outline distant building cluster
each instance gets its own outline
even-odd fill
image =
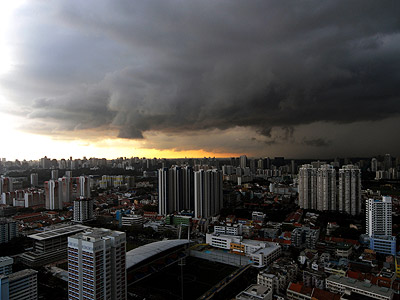
[[[299,206],[304,209],[311,209],[323,211],[337,211],[347,213],[353,215],[357,215],[361,213],[361,170],[357,167],[353,165],[345,165],[339,169],[337,180],[335,168],[331,165],[323,165],[318,168],[308,164],[301,167],[299,171]]]
[[[194,171],[192,167],[186,166],[182,167],[176,166],[169,169],[165,168],[158,170],[158,177],[159,207],[159,214],[164,215],[185,210],[194,211],[195,218],[207,218],[218,214],[223,205],[222,182],[222,172],[218,170],[214,169]]]

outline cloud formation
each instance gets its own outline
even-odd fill
[[[400,70],[398,55],[400,48],[400,25],[398,1],[194,1],[60,1],[49,3],[32,0],[15,15],[13,31],[9,32],[8,39],[14,50],[15,66],[13,71],[0,78],[0,86],[7,98],[20,108],[19,113],[24,115],[37,126],[31,126],[27,130],[42,132],[70,132],[72,137],[78,130],[106,130],[116,132],[119,138],[142,139],[149,131],[178,136],[198,131],[221,132],[240,127],[251,129],[264,146],[285,142],[321,148],[331,145],[329,135],[316,137],[302,136],[293,141],[293,133],[298,126],[322,122],[345,124],[398,117],[400,112],[400,90],[398,86]],[[201,148],[205,141],[198,138],[196,147]],[[281,128],[279,134],[270,135],[277,128]]]

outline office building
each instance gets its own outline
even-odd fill
[[[2,218],[0,218],[0,244],[4,243],[8,243],[10,240],[18,236],[17,226],[16,222],[10,219]]]
[[[5,256],[6,257],[0,257],[0,275],[8,275],[12,273],[12,266],[14,261],[13,258]]]
[[[307,209],[317,209],[317,169],[310,165],[303,165],[299,170],[299,204],[300,208]]]
[[[10,275],[0,275],[0,300],[38,300],[37,277],[37,271],[30,269],[26,269],[21,271],[9,274]]]
[[[94,200],[90,198],[79,197],[74,200],[74,214],[73,219],[74,217],[74,222],[79,223],[83,223],[92,220],[94,217]]]
[[[42,232],[27,236],[33,240],[33,250],[31,251],[24,252],[20,257],[23,263],[29,266],[34,267],[42,266],[53,262],[67,258],[67,242],[68,236],[81,232],[90,228],[80,224],[73,225],[66,225],[44,228]]]
[[[337,190],[336,181],[336,172],[332,165],[322,165],[317,171],[317,210],[322,211],[336,211],[336,188]]]
[[[375,235],[385,235],[392,236],[392,197],[384,196],[380,199],[366,199],[366,234],[371,237]]]
[[[207,218],[218,214],[223,205],[223,180],[222,171],[214,169],[206,171],[202,170],[195,172],[194,177],[194,212],[196,218]]]
[[[126,234],[123,232],[113,231],[106,229],[97,228],[84,233],[77,234],[68,238],[68,268],[69,272],[68,287],[68,298],[81,300],[86,299],[104,299],[123,300],[127,299],[126,257]]]
[[[356,215],[361,213],[361,172],[359,168],[355,166],[351,165],[344,165],[339,171],[339,190],[338,205],[339,211],[347,213],[352,215]]]
[[[62,209],[63,206],[61,196],[61,188],[60,188],[58,180],[48,180],[50,181],[46,181],[44,185],[45,189],[45,193],[46,209],[51,210],[57,210]]]

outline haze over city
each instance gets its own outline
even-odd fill
[[[0,123],[3,140],[0,156],[12,159],[37,159],[45,155],[56,158],[92,156],[109,158],[121,156],[172,157],[226,157],[243,154],[254,157],[267,155],[297,158],[349,156],[367,157],[385,152],[400,156],[400,142],[395,135],[400,122],[399,79],[399,5],[397,1],[332,1],[257,1],[245,2],[223,1],[117,1],[2,1],[0,29]]]

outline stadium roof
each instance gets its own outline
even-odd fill
[[[126,270],[137,264],[149,258],[165,251],[169,249],[189,243],[189,240],[177,239],[169,240],[154,242],[131,250],[126,253]]]

